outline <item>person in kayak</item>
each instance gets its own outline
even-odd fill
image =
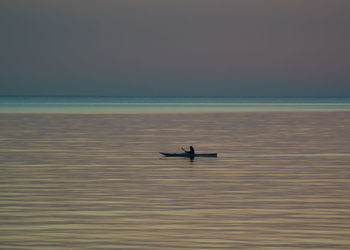
[[[195,154],[195,151],[193,147],[191,146],[190,145],[190,150],[188,151],[183,148],[182,148],[184,152],[191,154]]]

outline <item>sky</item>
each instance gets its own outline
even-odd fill
[[[345,0],[156,0],[11,0],[0,0],[0,95],[71,96],[350,96],[350,0]]]

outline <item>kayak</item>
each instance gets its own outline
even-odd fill
[[[192,157],[190,158],[195,157],[217,157],[217,153],[200,154],[194,153],[196,154],[184,153],[165,153],[161,152],[159,153],[167,157]]]

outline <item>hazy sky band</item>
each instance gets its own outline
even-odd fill
[[[350,47],[349,16],[350,1],[343,0],[323,1],[207,1],[203,0],[191,1],[78,1],[5,1],[0,2],[0,27],[2,31],[0,50],[0,94],[5,95],[131,95],[223,96],[345,96],[350,94],[350,73],[349,69]]]

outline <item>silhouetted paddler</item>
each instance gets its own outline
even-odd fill
[[[193,147],[191,146],[190,145],[190,150],[188,151],[182,148],[184,152],[191,154],[195,154],[195,151]]]

